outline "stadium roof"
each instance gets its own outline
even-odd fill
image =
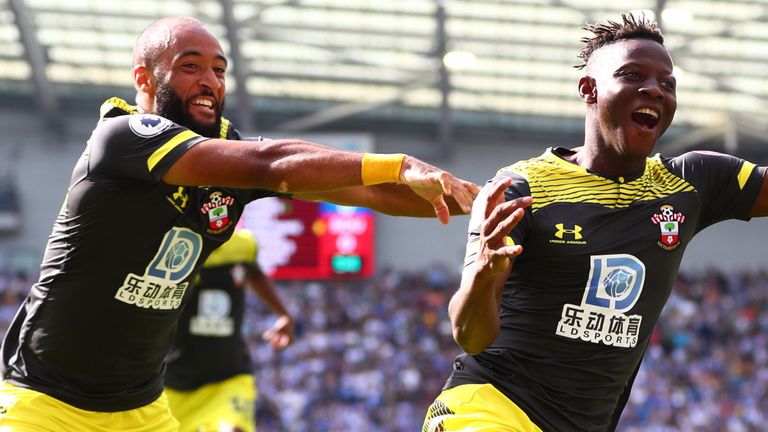
[[[510,129],[571,130],[581,128],[584,108],[575,91],[580,71],[574,69],[583,23],[617,18],[622,10],[642,11],[660,22],[676,64],[679,86],[676,125],[697,130],[680,138],[677,146],[736,130],[762,140],[768,130],[765,114],[768,110],[768,0],[626,0],[618,3],[612,0],[227,0],[0,0],[0,98],[24,98],[38,104],[54,124],[58,108],[70,101],[99,98],[116,93],[131,96],[130,51],[137,34],[151,21],[165,15],[189,15],[203,20],[219,35],[231,59],[228,106],[242,130],[261,128],[294,132],[318,130],[345,122],[392,120],[433,125],[443,139],[448,141],[458,126]]]

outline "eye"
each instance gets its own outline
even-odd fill
[[[672,81],[668,80],[663,80],[661,83],[661,85],[671,90],[674,90],[676,87],[676,83]]]
[[[636,80],[640,78],[640,74],[638,72],[632,71],[625,71],[622,75],[627,78],[632,80]]]
[[[186,63],[181,66],[187,69],[189,69],[196,70],[198,66],[197,65],[196,63]]]

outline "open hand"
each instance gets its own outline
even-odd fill
[[[411,188],[414,192],[429,202],[433,207],[436,215],[443,224],[447,224],[450,219],[450,210],[445,200],[446,195],[452,197],[464,213],[469,213],[474,199],[477,195],[480,189],[476,184],[461,179],[448,172],[442,170],[413,157],[406,157],[403,163],[400,181]]]
[[[509,244],[507,235],[514,228],[524,215],[524,209],[532,204],[532,197],[523,197],[505,202],[504,191],[512,183],[510,178],[493,180],[486,194],[482,194],[480,200],[486,200],[479,205],[485,204],[485,218],[480,230],[480,243],[477,260],[477,271],[488,276],[497,275],[507,270],[510,264],[510,258],[522,253],[522,246]]]
[[[288,315],[281,315],[275,322],[272,327],[264,332],[262,336],[263,340],[268,341],[272,347],[274,349],[279,351],[285,348],[292,343],[294,337],[295,323],[293,319]]]

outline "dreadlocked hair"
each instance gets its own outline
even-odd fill
[[[573,67],[579,69],[585,68],[590,57],[597,49],[624,39],[647,39],[655,41],[663,46],[664,38],[656,22],[647,20],[643,13],[638,18],[630,12],[625,12],[621,14],[622,22],[617,22],[609,20],[605,23],[599,23],[587,24],[581,28],[594,34],[594,37],[583,37],[580,41],[585,44],[578,53],[578,57],[584,61],[580,64]]]

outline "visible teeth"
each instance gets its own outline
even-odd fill
[[[654,118],[658,118],[659,116],[658,112],[649,108],[641,108],[634,111],[636,113],[647,114],[653,116]]]
[[[206,107],[210,108],[214,105],[213,104],[210,100],[204,99],[197,99],[193,101],[193,104],[198,105],[206,106]]]

